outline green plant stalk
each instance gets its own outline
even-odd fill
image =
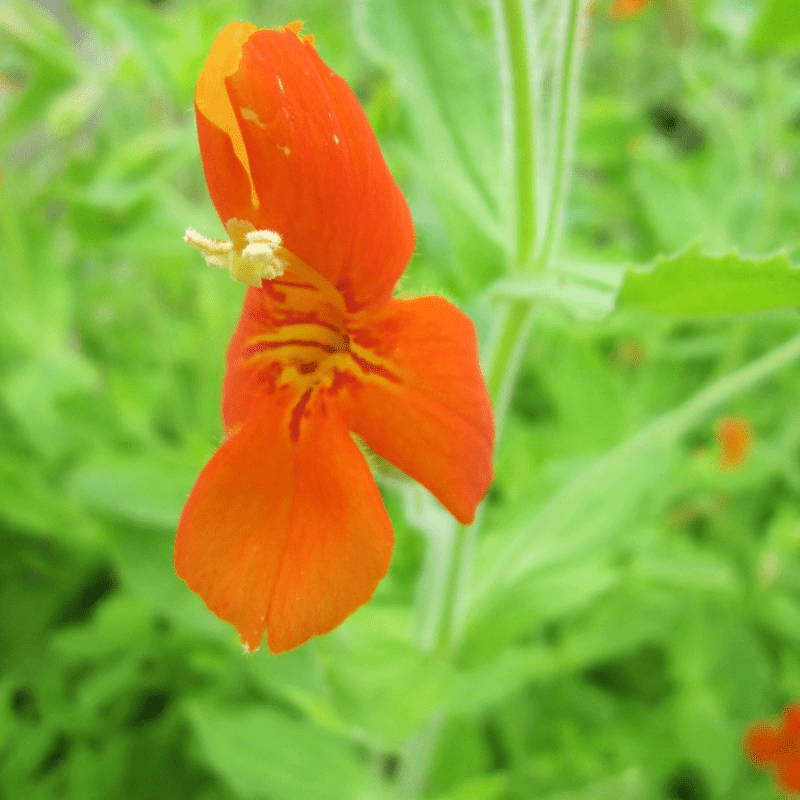
[[[534,252],[540,255],[534,266],[538,269],[548,269],[559,242],[574,137],[580,85],[580,54],[575,52],[584,45],[580,37],[584,0],[569,0],[567,38],[555,68],[558,97],[558,120],[561,127],[556,136],[554,179],[551,183],[546,228],[542,230],[525,206],[517,206],[517,226],[531,229]],[[499,310],[487,368],[487,384],[494,409],[497,441],[501,436],[537,308],[535,298],[508,300]],[[472,527],[460,527],[455,532],[452,556],[444,585],[445,597],[440,606],[443,616],[439,628],[437,651],[447,653],[463,630],[468,606],[467,595],[471,576],[475,537],[480,526],[480,515]],[[530,52],[528,44],[517,37],[528,33],[518,0],[503,0],[504,19],[506,23],[512,73],[528,61],[513,56],[515,47],[526,53]],[[524,162],[528,155],[539,152],[533,141],[537,130],[531,115],[528,128],[516,123],[515,130],[522,131],[530,142],[518,156]],[[524,83],[522,76],[514,76],[512,83],[515,90],[511,104],[515,114],[519,108],[525,113],[525,106],[516,95],[516,88]],[[517,251],[518,266],[529,264],[527,251]],[[535,185],[535,170],[530,170],[530,182]],[[517,163],[517,175],[524,169]],[[524,244],[528,237],[519,240]],[[521,143],[518,133],[516,143]]]
[[[767,60],[760,65],[759,74],[759,82],[761,87],[763,119],[766,132],[764,140],[767,144],[767,151],[763,170],[762,189],[762,199],[755,238],[755,246],[759,252],[769,249],[773,242],[773,235],[780,208],[780,188],[779,184],[780,156],[780,145],[783,133],[778,105],[781,76],[777,63],[773,60]]]
[[[503,304],[499,334],[490,351],[491,358],[487,372],[487,385],[495,414],[496,440],[500,438],[535,315],[537,305],[526,299]],[[476,537],[481,526],[484,506],[480,505],[472,526],[457,526],[453,538],[452,556],[447,575],[447,591],[442,604],[442,615],[437,646],[440,653],[449,653],[457,642],[463,630],[466,619]]]
[[[524,269],[531,264],[536,245],[536,135],[529,30],[523,0],[496,0],[495,7],[500,64],[509,74],[505,75],[505,128],[510,131],[515,209],[515,240],[510,267],[512,271]],[[494,412],[497,438],[501,429],[509,406],[532,320],[534,305],[528,298],[504,302],[498,312],[486,372],[487,385]],[[464,605],[462,598],[470,571],[472,547],[476,525],[459,527],[454,531],[449,550],[442,562],[438,584],[441,588],[440,601],[434,604],[431,630],[433,651],[442,655],[448,652],[458,626],[457,620]]]
[[[497,32],[499,61],[503,77],[504,105],[504,126],[508,140],[514,191],[514,241],[511,269],[524,269],[532,262],[537,232],[537,161],[535,97],[536,86],[532,76],[533,55],[530,46],[530,31],[523,0],[494,0],[494,14]]]
[[[537,225],[537,136],[530,31],[523,0],[495,0],[495,16],[498,32],[500,63],[510,74],[506,74],[506,130],[510,133],[515,207],[514,243],[510,258],[510,269],[515,272],[546,268],[558,242],[556,229],[563,221],[563,211],[556,211],[565,201],[580,76],[579,59],[575,57],[583,0],[570,0],[569,17],[572,24],[556,70],[560,93],[558,119],[567,128],[557,133],[554,171],[548,216],[549,238],[543,240],[541,227]],[[437,553],[439,595],[431,605],[431,618],[424,627],[428,648],[437,657],[445,659],[455,646],[465,618],[476,532],[480,525],[481,509],[473,526],[460,526],[455,530],[444,554]],[[535,301],[526,298],[506,301],[498,311],[486,372],[487,385],[494,409],[497,434],[502,431],[535,313]],[[435,715],[423,729],[408,742],[396,783],[399,798],[414,798],[424,789],[425,777],[438,740],[442,722],[440,715]]]
[[[557,250],[562,232],[573,151],[579,95],[582,55],[584,49],[583,34],[583,0],[572,0],[565,9],[566,23],[565,37],[561,50],[560,68],[555,71],[556,90],[554,94],[556,105],[554,112],[556,121],[554,150],[552,154],[552,175],[543,234],[538,238],[533,266],[534,272],[548,269]]]
[[[35,289],[31,279],[30,261],[16,207],[12,202],[9,190],[9,179],[7,176],[4,181],[0,180],[0,242],[2,246],[3,258],[8,264],[8,275],[19,290],[30,295]]]

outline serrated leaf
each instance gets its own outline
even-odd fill
[[[649,269],[641,271],[632,269],[627,272],[619,296],[618,307],[658,314],[698,317],[730,315],[800,305],[800,269],[794,268],[784,252],[765,258],[743,256],[735,249],[719,255],[710,255],[703,252],[702,241],[696,240],[680,253],[669,257],[659,257]]]

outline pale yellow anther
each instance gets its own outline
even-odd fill
[[[233,279],[251,286],[260,287],[263,279],[270,280],[283,274],[286,268],[286,262],[278,254],[281,247],[281,236],[275,232],[267,230],[257,230],[248,222],[236,219],[230,219],[225,227],[232,241],[209,238],[190,228],[186,230],[184,241],[200,252],[208,265],[217,268],[228,269]]]

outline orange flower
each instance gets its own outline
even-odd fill
[[[610,13],[612,17],[621,18],[632,16],[640,11],[650,0],[615,0]]]
[[[780,725],[776,728],[766,723],[753,724],[746,734],[744,742],[744,748],[747,755],[756,766],[764,768],[774,765],[776,785],[784,792],[800,793],[800,702],[785,708]]]
[[[734,470],[743,463],[747,456],[751,441],[751,431],[749,421],[743,417],[729,416],[719,420],[716,427],[716,434],[721,446],[720,466],[727,470]]]
[[[370,125],[352,90],[318,56],[311,37],[299,37],[299,22],[274,31],[234,22],[220,32],[200,76],[194,98],[200,146],[209,193],[232,241],[209,240],[190,230],[186,238],[213,266],[224,266],[250,286],[228,351],[222,410],[226,439],[199,476],[180,519],[175,552],[176,571],[217,615],[235,625],[247,650],[259,647],[266,629],[271,652],[283,652],[332,629],[369,598],[388,568],[393,540],[392,528],[367,463],[351,434],[428,488],[461,523],[470,523],[492,479],[493,417],[478,362],[475,329],[468,317],[442,298],[392,299],[392,292],[415,247],[410,212],[383,159]]]

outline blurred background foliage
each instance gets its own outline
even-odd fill
[[[273,27],[302,17],[322,56],[356,88],[412,207],[420,241],[402,288],[445,294],[471,313],[484,336],[504,258],[497,77],[489,2],[401,0],[193,1],[1,0],[0,34],[0,798],[196,798],[200,800],[430,797],[439,800],[758,799],[774,796],[767,777],[754,773],[741,756],[740,737],[748,723],[800,697],[800,369],[784,369],[719,410],[746,418],[754,441],[743,464],[724,470],[713,413],[671,421],[670,410],[800,331],[794,309],[707,320],[633,313],[570,315],[554,303],[540,311],[502,442],[476,561],[475,589],[462,640],[447,660],[426,653],[414,634],[426,597],[420,573],[426,539],[405,518],[403,492],[384,490],[398,536],[391,572],[371,602],[337,631],[284,656],[243,656],[237,636],[174,576],[171,551],[176,521],[192,483],[220,439],[219,398],[225,348],[240,307],[242,287],[211,271],[180,240],[186,226],[222,235],[203,181],[191,107],[194,83],[217,30],[233,18]],[[585,43],[584,91],[563,252],[565,262],[607,271],[676,252],[700,236],[707,249],[797,255],[800,224],[800,19],[791,0],[654,0],[639,16],[620,22],[598,2]],[[415,778],[419,731],[436,731],[431,762]]]

